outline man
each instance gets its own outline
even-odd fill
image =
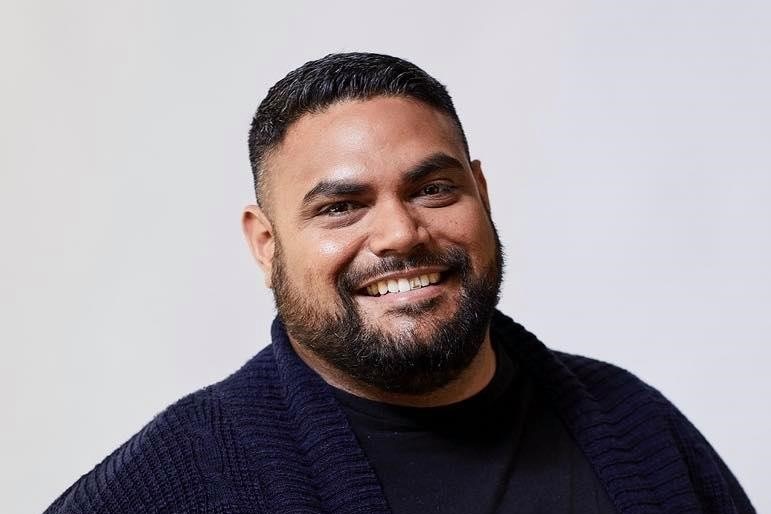
[[[492,221],[486,182],[479,161],[471,159],[464,132],[445,87],[411,63],[381,54],[333,54],[294,70],[272,88],[257,110],[248,141],[258,204],[246,208],[242,220],[247,241],[275,297],[278,315],[272,329],[272,344],[230,377],[180,400],[65,492],[47,512],[270,513],[282,512],[441,513],[563,512],[612,513],[755,512],[739,484],[701,434],[658,392],[619,368],[581,357],[550,351],[522,327],[495,310],[503,269],[502,249]]]

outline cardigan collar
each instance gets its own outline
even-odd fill
[[[299,446],[300,454],[310,473],[310,477],[303,477],[304,483],[297,485],[306,489],[309,481],[320,496],[323,512],[340,513],[390,513],[381,486],[358,443],[346,417],[333,395],[331,387],[299,358],[290,343],[282,321],[277,317],[273,322],[271,329],[273,352],[280,381],[282,385],[288,414],[292,417],[296,441]]]

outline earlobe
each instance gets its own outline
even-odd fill
[[[486,180],[482,171],[481,162],[478,160],[473,160],[471,163],[472,172],[475,179],[480,196],[486,210],[490,215],[491,211],[486,181]]]
[[[260,207],[256,205],[249,205],[244,208],[242,219],[242,227],[244,234],[253,256],[263,272],[265,283],[268,288],[272,287],[271,279],[272,275],[272,264],[275,248],[275,242],[272,224]]]

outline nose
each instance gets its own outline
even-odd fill
[[[369,248],[375,255],[382,256],[389,254],[406,254],[419,245],[428,243],[429,237],[428,230],[414,212],[400,200],[396,199],[384,203],[376,208],[375,215],[371,226],[369,238]]]

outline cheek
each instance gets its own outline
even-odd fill
[[[490,239],[492,239],[492,229],[486,213],[482,208],[475,205],[471,208],[467,207],[453,211],[441,214],[443,215],[433,217],[427,221],[427,225],[430,232],[437,234],[446,234],[452,239],[459,242],[464,242],[467,244],[477,244],[488,239],[488,231],[490,234]]]
[[[306,282],[310,284],[326,285],[335,283],[340,272],[352,261],[356,254],[356,245],[347,240],[340,238],[302,236],[302,251],[297,252],[298,258],[295,262],[297,269],[302,269]]]
[[[344,245],[338,241],[328,240],[321,240],[318,245],[318,253],[319,257],[323,259],[328,258],[334,259],[339,254],[343,253]]]
[[[434,226],[438,233],[442,233],[456,245],[467,251],[474,267],[478,269],[485,267],[495,260],[495,240],[492,227],[485,211],[477,209],[471,212],[467,211],[462,215],[448,217],[440,224]]]
[[[320,271],[327,269],[331,262],[339,259],[345,252],[345,245],[338,241],[330,239],[318,239],[306,236],[298,235],[293,242],[294,244],[285,245],[287,261],[291,262],[297,269],[310,268],[316,268]]]

